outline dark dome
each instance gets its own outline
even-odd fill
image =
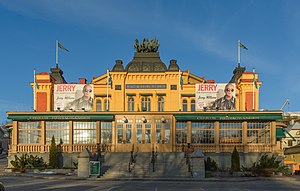
[[[116,60],[116,62],[112,70],[114,72],[124,72],[125,71],[124,68],[122,60]]]
[[[159,53],[158,52],[152,53],[146,53],[136,52],[132,61],[128,63],[125,69],[125,71],[130,72],[163,72],[167,71],[167,67],[166,66],[160,59]]]

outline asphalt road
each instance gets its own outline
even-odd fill
[[[28,177],[8,177],[2,176],[0,179],[4,186],[6,191],[52,191],[56,190],[71,191],[96,191],[100,190],[107,191],[178,191],[182,190],[187,191],[232,191],[283,191],[300,190],[300,181],[287,179],[283,180],[257,180],[237,181],[233,179],[230,181],[179,181],[181,180],[173,181],[106,181],[84,180],[67,180],[47,179],[43,179]]]

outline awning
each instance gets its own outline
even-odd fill
[[[276,139],[279,139],[286,138],[286,134],[291,138],[292,138],[293,141],[297,141],[296,140],[285,128],[276,128]]]
[[[141,96],[152,96],[154,94],[150,93],[140,93]]]
[[[181,94],[182,97],[195,97],[195,94]]]
[[[26,114],[8,114],[7,118],[12,120],[15,121],[37,121],[41,120],[50,121],[55,121],[59,120],[64,121],[72,120],[77,121],[85,120],[89,120],[94,121],[92,120],[98,121],[96,120],[110,121],[114,120],[114,115],[112,114],[101,114],[100,112],[96,114],[95,113],[83,112],[52,112],[54,113],[46,112],[41,113],[31,112]]]
[[[286,137],[283,129],[281,128],[276,128],[276,139],[281,139]]]

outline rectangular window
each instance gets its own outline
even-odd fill
[[[102,121],[101,124],[101,133],[100,131],[101,139],[101,144],[110,143],[112,143],[112,123],[110,122],[106,122]]]
[[[142,143],[142,124],[136,124],[136,129],[137,133],[136,134],[137,138],[137,142],[140,143]]]
[[[51,144],[52,137],[54,136],[56,143],[57,144],[61,143],[60,142],[68,144],[69,142],[69,123],[68,121],[64,122],[53,122],[47,121],[46,124],[46,142],[47,144]]]
[[[147,143],[151,143],[151,124],[146,124],[145,127],[145,142]]]
[[[126,124],[126,143],[131,143],[132,141],[131,142],[132,134],[131,128],[132,130],[132,125],[130,124]]]
[[[77,121],[73,123],[73,127],[74,133],[73,138],[74,136],[74,144],[91,144],[96,143],[96,122],[77,122]]]
[[[141,100],[142,111],[150,111],[151,109],[151,99],[148,97],[142,97]]]
[[[19,143],[24,144],[40,144],[41,142],[41,131],[42,125],[40,121],[36,122],[19,122],[18,125],[19,134],[18,139],[19,139]]]
[[[123,125],[122,124],[118,124],[117,129],[118,133],[117,131],[118,137],[118,143],[123,143]]]
[[[173,90],[177,90],[177,85],[171,85],[170,89]]]
[[[212,122],[192,122],[192,132],[191,143],[198,144],[213,144],[214,142],[214,123]]]
[[[158,97],[158,111],[164,111],[164,98],[162,97]]]
[[[115,85],[115,90],[121,90],[121,85]]]
[[[183,144],[187,143],[187,127],[186,122],[176,122],[176,144]]]
[[[240,122],[220,122],[220,134],[219,136],[220,144],[241,144],[242,142],[242,123]]]
[[[166,124],[164,125],[165,131],[165,140],[164,138],[165,144],[169,144],[170,142],[170,124]]]
[[[250,144],[257,144],[261,143],[268,144],[270,143],[270,122],[248,122],[247,125],[247,143]]]
[[[132,97],[128,97],[128,111],[134,111],[134,98]]]
[[[156,143],[162,143],[162,139],[161,135],[162,129],[162,124],[156,124]]]

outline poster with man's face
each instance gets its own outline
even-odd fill
[[[94,89],[92,84],[55,84],[54,87],[54,110],[83,110],[88,111],[92,109],[93,107],[94,92],[93,89]]]
[[[235,109],[235,84],[233,83],[228,84],[224,83],[205,83],[203,84],[197,84],[195,85],[196,93],[196,110],[203,110],[204,108],[208,109],[217,110],[231,110]]]

